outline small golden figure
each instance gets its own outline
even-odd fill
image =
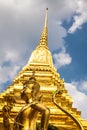
[[[5,105],[3,108],[3,122],[4,130],[11,130],[10,121],[9,117],[11,109],[9,106]]]
[[[25,100],[26,104],[20,111],[17,116],[15,120],[17,122],[21,124],[22,125],[19,125],[15,123],[14,124],[13,130],[36,130],[36,124],[38,113],[40,112],[42,116],[41,117],[41,130],[47,130],[48,126],[49,118],[50,114],[50,110],[40,102],[41,97],[40,90],[40,86],[37,82],[35,77],[33,75],[31,78],[30,76],[29,82],[27,82],[23,83],[24,87],[23,86],[23,91],[21,93],[21,98]]]
[[[6,106],[5,104],[2,110],[3,114],[3,122],[4,130],[12,130],[11,125],[11,117],[10,116],[11,110],[13,107],[15,102],[15,98],[13,96],[9,95],[8,95],[4,97],[4,99],[6,103]]]

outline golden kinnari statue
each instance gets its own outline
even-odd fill
[[[20,111],[17,116],[16,115],[15,122],[13,128],[13,130],[36,130],[36,126],[37,116],[38,112],[40,112],[42,116],[41,117],[41,130],[47,130],[48,126],[49,118],[50,114],[50,110],[45,106],[41,103],[41,96],[43,95],[40,95],[40,86],[37,82],[35,77],[33,75],[30,79],[29,77],[29,81],[22,84],[24,85],[23,89],[21,93],[21,98],[25,100],[26,104]],[[21,124],[19,124],[15,123],[17,122]]]

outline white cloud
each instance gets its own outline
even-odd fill
[[[83,119],[84,117],[87,121],[87,104],[86,106],[87,102],[87,95],[86,95],[83,93],[79,91],[78,91],[77,87],[79,86],[76,86],[72,83],[74,82],[70,83],[65,83],[65,86],[68,91],[70,96],[72,97],[73,101],[73,107],[78,108],[78,110],[79,110],[83,113],[81,115]]]
[[[20,68],[20,66],[12,65],[8,66],[0,67],[0,84],[4,83],[8,81],[12,81],[14,77],[15,75],[16,77],[17,72]]]
[[[83,24],[87,22],[87,0],[78,0],[77,3],[77,9],[75,11],[76,15],[73,15],[74,22],[73,23],[71,27],[69,28],[68,32],[70,33],[74,33],[76,30],[81,28]]]
[[[64,51],[59,52],[61,53],[57,53],[53,54],[54,64],[56,68],[59,68],[63,66],[68,65],[71,63],[72,59],[69,54]]]
[[[73,83],[72,81],[73,85],[78,86],[78,90],[83,91],[81,92],[87,93],[87,79],[83,80],[78,81],[80,82],[73,81]]]
[[[87,94],[87,79],[86,81],[82,81],[80,88],[81,90],[86,92]]]
[[[16,53],[13,49],[13,51],[6,51],[6,55],[5,59],[6,61],[17,62],[19,58],[19,55],[17,53],[17,51]]]

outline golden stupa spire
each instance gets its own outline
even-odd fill
[[[47,28],[48,20],[48,8],[46,8],[46,13],[44,26],[40,39],[39,43],[35,50],[33,51],[29,59],[28,64],[43,64],[48,65],[52,67],[53,67],[53,65],[52,56],[50,51],[48,47],[48,26]]]
[[[46,8],[46,13],[44,26],[41,37],[40,38],[39,46],[43,46],[47,47],[48,45],[48,30],[47,26],[48,20],[48,8]]]

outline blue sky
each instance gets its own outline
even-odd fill
[[[54,64],[60,74],[61,78],[65,78],[65,86],[67,90],[68,88],[69,93],[72,97],[74,104],[73,102],[73,107],[77,107],[78,109],[82,111],[82,117],[86,119],[87,121],[87,60],[86,62],[87,48],[87,13],[86,15],[87,9],[87,0],[53,0],[55,1],[49,0],[43,0],[45,1],[40,0],[36,1],[28,0],[0,0],[0,92],[4,91],[12,82],[14,78],[22,68],[25,64],[26,65],[29,59],[31,52],[35,49],[38,44],[43,27],[44,24],[45,10],[47,6],[49,8],[48,17],[48,29],[49,35],[48,44],[50,49],[52,53]]]
[[[61,76],[63,72],[64,74],[63,69],[65,72],[66,70],[68,74],[66,76],[65,74],[65,79],[69,81],[75,80],[77,81],[83,79],[85,79],[87,74],[86,68],[87,64],[87,60],[86,62],[87,58],[86,56],[87,54],[87,40],[86,36],[87,30],[87,24],[85,24],[81,27],[83,28],[79,30],[75,30],[77,31],[73,34],[67,34],[69,35],[65,38],[66,46],[67,46],[66,49],[68,53],[69,53],[72,58],[72,60],[71,65],[67,66],[64,67],[60,69]],[[63,26],[66,27],[66,25]],[[66,44],[69,43],[68,45]]]

